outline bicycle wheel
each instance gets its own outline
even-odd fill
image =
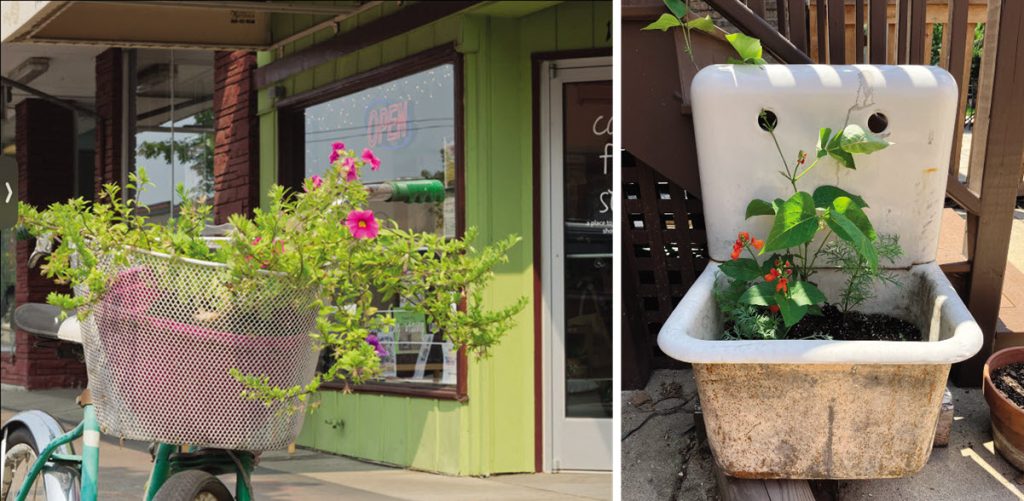
[[[154,496],[153,501],[233,501],[233,496],[226,486],[215,476],[201,470],[186,470],[171,476]]]
[[[33,437],[26,428],[17,428],[8,435],[6,445],[3,478],[3,484],[0,488],[0,500],[9,501],[14,499],[28,472],[38,456],[38,450]],[[46,494],[43,475],[39,475],[29,491],[27,499],[46,499]]]

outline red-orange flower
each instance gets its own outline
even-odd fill
[[[764,242],[765,241],[754,238],[752,241],[752,246],[759,251],[763,248],[764,244]]]
[[[764,280],[768,282],[772,282],[780,276],[780,274],[777,269],[771,269],[768,274],[764,275]]]
[[[788,284],[787,286],[788,280],[785,278],[780,278],[776,286],[776,291],[778,292],[787,293],[788,291]]]
[[[734,260],[738,260],[741,254],[742,248],[738,246],[734,246],[733,250],[731,254],[731,259]]]
[[[773,313],[777,313],[779,310],[779,306],[774,304],[769,306],[769,310]]]
[[[738,235],[738,239],[737,241],[741,243],[746,243],[750,240],[750,236],[748,232],[744,231],[740,231]]]

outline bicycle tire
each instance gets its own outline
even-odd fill
[[[177,473],[169,478],[154,496],[153,501],[194,501],[203,494],[211,495],[217,501],[233,501],[234,497],[226,486],[216,476],[201,470],[188,470]]]
[[[2,453],[6,455],[12,449],[18,445],[24,444],[31,448],[34,453],[35,457],[38,457],[39,451],[32,434],[26,427],[18,427],[13,429],[7,437],[6,448]],[[0,485],[0,498],[3,501],[13,500],[20,486],[11,485],[7,486]],[[36,482],[37,486],[42,488],[43,494],[45,498],[45,491],[43,475],[39,475]],[[10,482],[14,479],[5,477],[5,481]],[[3,492],[6,486],[7,491]]]

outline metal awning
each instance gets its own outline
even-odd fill
[[[340,5],[330,2],[250,1],[133,1],[37,1],[33,2],[4,2],[1,41],[5,43],[41,43],[119,47],[187,48],[230,50],[267,50],[275,47],[270,28],[271,13],[304,14],[327,19],[316,24],[337,23],[379,2],[352,2]]]

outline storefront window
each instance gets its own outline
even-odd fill
[[[327,168],[332,141],[341,141],[358,153],[370,147],[381,160],[382,168],[376,172],[365,169],[362,173],[363,182],[376,182],[396,180],[435,179],[442,181],[447,189],[445,202],[435,204],[371,203],[370,208],[380,217],[396,220],[403,228],[452,236],[456,233],[456,189],[454,64],[443,64],[310,107],[305,110],[305,177],[323,173]]]
[[[150,207],[150,214],[155,222],[165,221],[176,214],[178,205],[183,201],[176,191],[176,185],[182,184],[188,198],[201,203],[212,204],[214,191],[213,180],[213,158],[214,140],[212,102],[214,86],[213,53],[206,51],[167,50],[136,50],[129,58],[129,72],[132,77],[132,102],[130,114],[134,128],[134,168],[144,167],[153,185],[140,195],[140,200]]]
[[[445,201],[437,203],[371,202],[368,207],[380,218],[395,220],[402,228],[452,237],[457,236],[458,154],[461,139],[456,136],[456,64],[444,63],[426,67],[397,65],[374,72],[380,83],[342,96],[334,96],[302,109],[303,144],[302,155],[305,177],[324,173],[329,167],[328,159],[333,141],[341,141],[359,155],[364,148],[371,148],[382,163],[379,171],[364,169],[360,176],[364,183],[406,180],[435,179],[443,183],[446,190]],[[455,389],[458,383],[460,353],[438,333],[432,333],[422,315],[401,310],[402,304],[381,304],[382,313],[395,316],[395,327],[376,334],[389,355],[382,357],[382,378],[363,390],[397,391],[400,387],[414,392],[416,388],[436,389]],[[326,353],[324,363],[331,363]]]

